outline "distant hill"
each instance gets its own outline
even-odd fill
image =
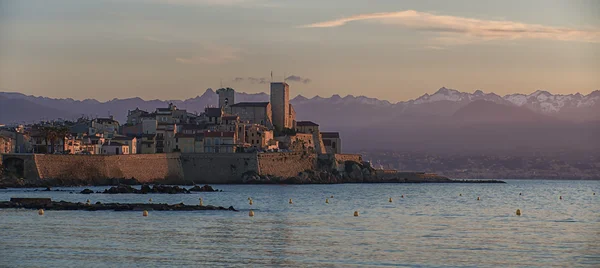
[[[396,103],[363,96],[339,96],[307,98],[299,94],[290,101],[294,106],[298,120],[309,120],[319,123],[322,131],[341,131],[345,150],[383,149],[460,152],[465,151],[489,151],[508,150],[529,152],[536,150],[565,150],[578,149],[587,150],[600,149],[600,140],[592,133],[600,133],[600,91],[595,91],[587,95],[577,94],[557,95],[542,91],[527,94],[514,94],[505,96],[479,91],[468,93],[442,87],[433,94],[425,94],[417,99]],[[114,115],[117,120],[125,122],[128,110],[138,108],[152,112],[158,107],[165,107],[170,103],[194,113],[201,113],[205,107],[218,106],[218,97],[214,90],[208,88],[203,94],[184,100],[144,100],[140,98],[116,99],[104,102],[91,99],[79,100],[29,96],[19,93],[0,92],[0,123],[7,123],[60,118],[74,119],[83,115],[91,117]],[[236,92],[236,102],[255,101],[269,101],[269,95],[265,93],[251,94]]]
[[[69,118],[73,116],[73,114],[66,111],[48,107],[23,99],[10,99],[0,95],[0,123],[4,124],[9,123],[30,123],[39,121],[40,117],[52,119],[61,118]]]
[[[459,109],[452,115],[452,119],[462,122],[477,123],[493,123],[526,122],[548,122],[556,119],[552,117],[537,113],[527,108],[513,105],[507,105],[485,100],[476,100]]]

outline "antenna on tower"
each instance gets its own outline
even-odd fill
[[[223,82],[221,78],[220,81],[220,88],[223,88]]]

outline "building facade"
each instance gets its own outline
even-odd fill
[[[290,120],[289,85],[284,82],[274,82],[270,84],[270,99],[272,111],[273,124],[275,128],[283,129],[284,128],[291,128],[292,126]]]

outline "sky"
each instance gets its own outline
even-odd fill
[[[409,0],[150,0],[0,0],[0,90],[48,97],[108,100],[115,98],[140,97],[147,99],[185,99],[200,95],[208,88],[231,87],[247,93],[268,92],[272,74],[275,81],[287,80],[291,87],[291,96],[363,95],[396,102],[413,99],[444,86],[469,93],[478,89],[499,94],[526,93],[543,90],[558,94],[587,93],[600,89],[600,0],[539,0],[517,1],[457,0],[453,1]]]

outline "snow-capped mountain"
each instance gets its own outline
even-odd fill
[[[343,105],[354,105],[358,104],[378,106],[385,107],[393,105],[389,101],[385,100],[380,100],[376,98],[371,98],[364,96],[360,96],[356,97],[352,95],[348,95],[342,98],[339,94],[335,94],[328,98],[324,98],[319,96],[318,95],[310,99],[300,95],[297,96],[290,101],[292,104],[299,105],[310,103],[320,102],[321,103],[325,102],[329,104],[336,105],[340,104]]]
[[[563,95],[558,94],[554,95],[546,91],[537,90],[533,93],[528,95],[522,94],[515,94],[507,95],[503,98],[518,106],[524,106],[536,111],[547,114],[557,113],[566,108],[582,108],[594,106],[600,99],[600,91],[595,91],[588,95],[583,95],[579,93],[575,94]]]
[[[446,101],[457,102],[481,100],[491,101],[504,104],[505,100],[500,96],[494,93],[487,93],[487,94],[480,90],[477,90],[473,93],[459,92],[461,91],[445,88],[447,87],[441,87],[438,91],[431,95],[427,94],[427,93],[420,97],[412,101],[407,102],[409,103],[417,105],[419,104],[430,103],[441,101]]]
[[[494,93],[488,93],[478,90],[473,93],[461,92],[457,90],[442,87],[438,91],[431,95],[425,94],[418,98],[405,103],[414,106],[413,110],[427,103],[428,109],[437,104],[436,106],[450,106],[447,102],[453,103],[452,109],[443,112],[450,112],[454,109],[458,109],[461,106],[477,100],[491,101],[500,104],[513,105],[521,107],[525,107],[533,111],[543,114],[556,116],[564,119],[583,120],[600,118],[600,115],[593,114],[600,109],[600,90],[595,91],[587,95],[583,95],[579,93],[566,95],[557,94],[553,94],[547,91],[538,90],[528,95],[524,94],[512,94],[502,97]],[[441,103],[446,101],[446,105]]]

